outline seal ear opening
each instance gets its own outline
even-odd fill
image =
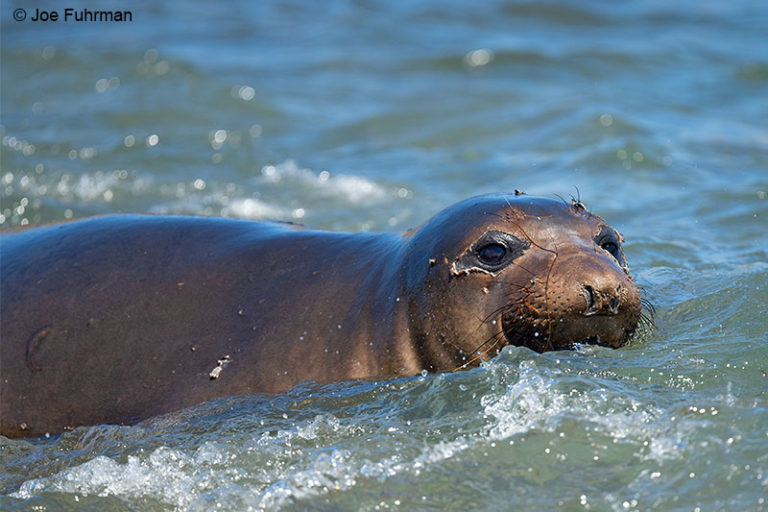
[[[524,251],[530,247],[530,243],[519,239],[511,234],[499,231],[488,231],[479,238],[458,258],[454,262],[450,270],[453,275],[459,275],[471,272],[483,272],[494,276],[522,255]]]

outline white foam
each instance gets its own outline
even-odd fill
[[[638,403],[623,395],[615,389],[600,388],[584,390],[573,389],[569,391],[563,389],[563,382],[569,381],[559,369],[541,369],[532,361],[522,361],[518,366],[519,373],[518,378],[508,385],[503,395],[486,395],[481,401],[485,408],[485,413],[498,419],[488,429],[488,438],[500,440],[536,429],[553,433],[565,419],[577,419],[581,425],[586,423],[592,430],[613,438],[614,442],[630,441],[637,443],[645,441],[661,444],[676,444],[679,434],[667,433],[663,421],[659,420],[663,412],[651,405]]]
[[[48,477],[26,481],[13,496],[24,499],[43,492],[61,492],[88,495],[158,500],[178,509],[206,510],[219,506],[236,509],[277,509],[295,505],[296,501],[354,488],[363,480],[372,479],[385,482],[399,475],[417,475],[469,451],[488,448],[498,441],[514,441],[536,432],[554,433],[566,423],[577,426],[568,435],[584,436],[593,443],[628,443],[637,449],[630,450],[639,461],[686,457],[680,445],[689,435],[689,425],[682,421],[671,422],[658,410],[645,404],[638,404],[621,394],[621,382],[603,389],[595,379],[584,380],[555,368],[540,368],[533,359],[516,363],[492,361],[471,378],[488,380],[491,392],[473,399],[483,423],[469,430],[458,428],[452,438],[429,441],[423,426],[395,416],[385,429],[367,420],[340,419],[330,414],[319,414],[276,431],[265,431],[253,438],[221,434],[227,442],[207,441],[191,452],[165,447],[157,448],[147,456],[130,455],[123,462],[102,455]],[[361,436],[370,436],[383,446],[352,451],[344,447],[352,441],[357,447]],[[451,383],[444,377],[435,382]]]
[[[150,496],[181,508],[191,502],[190,496],[194,496],[197,479],[188,473],[193,461],[190,457],[166,447],[160,447],[145,460],[130,455],[125,463],[120,463],[106,456],[99,456],[85,463],[66,470],[47,478],[31,480],[24,483],[13,496],[24,499],[44,491],[72,493],[80,495],[115,496],[134,498]]]
[[[292,159],[280,164],[264,166],[261,170],[261,180],[268,182],[275,183],[287,181],[305,190],[310,194],[314,193],[323,198],[341,200],[352,204],[356,204],[366,201],[383,199],[387,197],[385,189],[374,182],[358,176],[342,174],[334,175],[327,171],[321,171],[316,173],[309,169],[298,166]]]
[[[251,198],[239,198],[228,201],[225,213],[236,217],[250,219],[278,219],[285,218],[288,213],[285,209],[271,205],[257,199]]]

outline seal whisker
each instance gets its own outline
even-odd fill
[[[567,201],[560,195],[556,193],[555,192],[554,196],[561,200],[562,203],[567,207],[569,206]]]
[[[495,339],[500,333],[503,334],[502,330],[498,333],[496,333],[487,338],[478,346],[469,352],[469,354],[476,354],[480,352],[486,345]],[[465,364],[469,364],[473,361],[471,361]],[[483,354],[485,353],[487,352],[483,352]]]
[[[485,345],[489,342],[495,339],[494,343],[487,349],[470,360],[458,367],[452,370],[452,372],[458,371],[463,369],[470,365],[487,354],[497,346],[501,341],[505,339],[503,329],[497,333],[493,335],[480,345],[473,353],[479,350]]]
[[[577,195],[575,198],[571,194],[571,204],[576,211],[582,210],[586,211],[587,208],[580,198],[580,191],[578,187],[574,185],[575,190],[576,188]]]
[[[549,296],[549,283],[555,263],[559,255],[557,248],[557,244],[550,231],[550,237],[552,237],[552,242],[555,249],[550,251],[554,255],[548,269],[547,275],[545,279],[544,294],[544,300],[546,311],[546,318],[548,329],[547,339],[545,346],[545,350],[553,350],[552,337],[552,325]]]
[[[521,290],[528,291],[527,289],[527,285],[522,285],[515,283],[508,283],[508,286],[516,288],[517,290]]]
[[[511,222],[511,224],[515,226],[523,235],[530,244],[546,252],[549,252],[556,255],[556,250],[546,248],[540,245],[534,241],[532,237],[530,237],[526,231],[517,223]]]
[[[482,349],[485,345],[500,335],[502,339],[497,339],[493,345],[488,350],[484,351],[481,355],[487,354],[491,350],[502,340],[506,339],[506,334],[501,323],[499,325],[500,331],[488,338],[472,351],[469,353],[475,353]],[[513,301],[512,303],[504,304],[495,309],[484,318],[478,325],[475,331],[479,330],[480,328],[494,317],[504,313],[506,311],[511,310],[511,305],[515,303]],[[478,358],[476,358],[460,367],[453,370],[453,372],[469,364]],[[526,289],[522,285],[520,289]]]
[[[516,262],[512,264],[516,267],[514,268],[519,268],[531,275],[534,276],[538,275],[537,274],[526,267]]]
[[[504,304],[494,310],[490,313],[483,319],[479,323],[475,331],[479,330],[482,326],[490,321],[492,317],[497,316],[502,313],[506,310],[510,309],[508,304]],[[478,347],[471,351],[471,353],[475,353],[479,350],[496,336],[500,334],[505,335],[503,328],[500,324],[500,332],[492,336],[481,343]]]
[[[484,324],[491,320],[491,318],[507,310],[511,309],[509,304],[504,304],[495,309],[484,318],[479,324],[478,329]]]
[[[643,327],[648,329],[652,329],[655,327],[655,323],[653,317],[643,312],[640,313],[639,323],[640,327]]]
[[[508,197],[504,196],[504,199],[506,203],[508,210],[509,213],[515,213],[516,211],[512,205]],[[516,188],[515,191],[515,195],[521,195],[522,194],[518,194],[518,190]],[[506,215],[509,215],[505,212],[504,220],[508,219],[507,218]]]
[[[498,213],[494,212],[486,212],[486,215],[490,216],[495,217],[501,220],[505,220],[505,217],[502,215]]]
[[[640,302],[641,300],[641,305],[647,310],[650,317],[650,319],[653,323],[656,313],[655,306],[652,304],[650,300],[644,297],[641,297]]]

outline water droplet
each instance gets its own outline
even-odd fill
[[[48,60],[52,59],[55,55],[56,51],[55,47],[51,46],[46,46],[42,51],[42,57],[44,60]]]
[[[104,78],[98,79],[94,87],[97,93],[102,93],[107,90],[108,84],[108,80]]]
[[[493,53],[490,50],[482,48],[484,49],[479,49],[468,52],[464,58],[464,63],[470,67],[478,67],[487,65],[494,57]]]
[[[248,101],[252,100],[255,96],[255,88],[248,86],[241,86],[238,91],[238,95],[242,100]]]

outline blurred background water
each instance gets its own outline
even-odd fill
[[[760,0],[662,2],[389,0],[186,2],[80,2],[70,7],[132,11],[132,23],[37,23],[12,19],[16,8],[64,10],[61,2],[4,1],[1,7],[0,228],[117,212],[149,212],[292,220],[315,228],[341,230],[401,230],[416,226],[444,207],[470,195],[519,188],[531,194],[577,196],[626,235],[630,268],[657,309],[656,329],[618,351],[594,347],[542,355],[511,347],[491,363],[467,372],[383,381],[303,385],[282,395],[233,397],[128,427],[97,426],[37,440],[0,440],[0,508],[11,510],[543,510],[768,510],[768,200],[768,4]]]

